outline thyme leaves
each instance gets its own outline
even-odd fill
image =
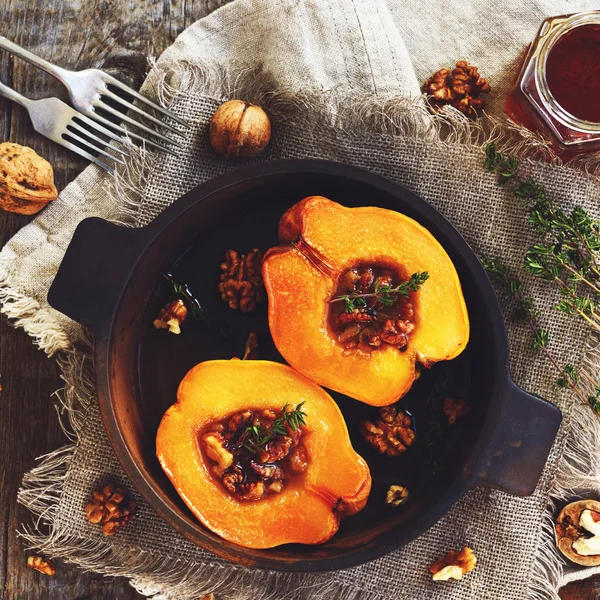
[[[375,297],[383,306],[389,307],[393,305],[399,297],[407,298],[410,292],[417,292],[429,277],[429,273],[425,271],[423,272],[416,272],[411,275],[409,279],[394,287],[376,281],[374,291],[369,293],[358,293],[354,292],[336,297],[330,300],[331,303],[343,301],[346,313],[351,313],[357,308],[364,308],[367,304],[365,298]]]
[[[263,450],[269,442],[279,436],[283,436],[288,435],[287,427],[294,432],[306,424],[305,418],[307,415],[302,409],[304,402],[300,402],[294,409],[290,409],[290,405],[286,403],[283,407],[281,416],[274,420],[270,426],[266,427],[262,425],[250,425],[244,430],[239,439],[239,443],[251,453],[256,454]]]
[[[553,283],[559,292],[560,298],[556,305],[558,311],[582,320],[595,332],[600,333],[600,220],[591,216],[579,205],[568,212],[557,204],[546,187],[525,172],[517,158],[499,152],[493,143],[486,147],[485,169],[496,174],[498,183],[508,188],[519,200],[527,215],[527,220],[540,236],[539,240],[527,249],[523,262],[525,270],[533,276]],[[600,416],[600,385],[584,367],[577,368],[570,364],[560,365],[548,348],[550,337],[548,332],[538,325],[539,314],[532,300],[526,297],[522,281],[510,273],[508,268],[497,258],[482,257],[482,262],[492,281],[513,306],[511,320],[528,324],[532,332],[532,349],[543,352],[557,373],[556,384],[559,389],[571,389],[580,400],[590,405],[593,411]]]

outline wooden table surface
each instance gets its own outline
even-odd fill
[[[27,553],[15,532],[29,517],[27,511],[15,501],[22,474],[35,465],[35,458],[64,444],[65,440],[58,424],[51,394],[61,386],[57,364],[33,346],[29,337],[21,330],[14,330],[3,316],[0,322],[0,368],[2,389],[0,399],[0,587],[2,600],[128,600],[140,597],[123,578],[105,578],[59,562],[55,577],[47,577],[25,567]],[[0,34],[60,65],[74,69],[98,67],[109,71],[131,84],[140,86],[146,67],[146,57],[159,55],[185,27],[211,10],[211,0],[5,0],[0,7]],[[61,190],[86,166],[84,161],[35,133],[23,109],[0,99],[0,141],[10,141],[32,147],[54,166],[57,187]],[[52,78],[20,60],[14,60],[0,50],[0,79],[29,98],[56,97],[67,100],[64,88]],[[600,583],[599,579],[572,586],[562,592],[563,600],[600,600]],[[0,246],[31,219],[0,211]]]

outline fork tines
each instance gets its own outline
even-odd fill
[[[98,113],[97,109],[120,120],[137,129],[166,143],[181,147],[180,143],[172,138],[130,116],[125,112],[128,110],[144,119],[148,122],[175,135],[184,137],[185,133],[166,123],[110,89],[112,87],[121,91],[184,127],[189,128],[188,124],[170,111],[158,105],[108,74],[102,72],[102,78],[105,84],[98,97],[93,101],[93,109],[85,112],[87,116],[135,140],[142,142],[160,150],[175,155],[173,151],[158,142],[141,135],[130,128],[126,129],[109,118]]]
[[[103,160],[91,153],[98,154],[118,164],[125,164],[120,157],[129,155],[127,151],[114,145],[97,134],[103,134],[107,139],[123,143],[123,139],[111,131],[80,113],[75,113],[63,132],[60,140],[56,140],[62,145],[74,151],[108,171],[112,173],[112,168]],[[113,150],[118,155],[110,154],[106,149]],[[87,124],[87,128],[82,125]]]

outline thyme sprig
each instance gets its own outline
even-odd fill
[[[527,213],[529,222],[539,234],[541,239],[527,250],[524,260],[525,269],[534,276],[554,283],[561,297],[555,308],[560,311],[583,320],[595,331],[600,333],[600,220],[592,218],[582,207],[577,206],[568,212],[559,207],[545,187],[523,172],[520,160],[498,152],[494,144],[489,144],[486,149],[485,168],[497,174],[499,184],[508,187],[520,201]],[[559,388],[570,389],[582,400],[590,405],[596,414],[600,414],[600,384],[584,369],[568,364],[561,367],[548,350],[548,333],[536,327],[529,319],[534,331],[534,346],[536,337],[542,336],[536,345],[544,352],[559,374],[556,383]],[[592,392],[587,394],[582,388],[582,383]]]
[[[239,439],[239,443],[250,452],[256,454],[263,450],[270,441],[278,436],[288,434],[286,426],[293,431],[297,431],[299,427],[306,425],[305,417],[308,415],[302,410],[304,402],[300,402],[294,409],[289,410],[290,404],[284,404],[282,411],[282,416],[277,418],[268,428],[261,425],[249,425],[243,432]]]
[[[367,305],[365,298],[374,297],[383,305],[388,307],[393,305],[399,297],[408,297],[411,291],[417,292],[429,277],[428,271],[413,273],[408,280],[403,282],[393,288],[388,284],[383,284],[378,281],[375,284],[374,291],[369,293],[352,293],[339,296],[330,300],[331,303],[343,301],[345,304],[345,312],[352,313],[355,308],[364,307]]]
[[[562,297],[557,305],[558,310],[584,320],[591,328],[600,333],[600,220],[592,218],[582,207],[575,207],[569,214],[555,203],[547,189],[522,171],[521,163],[515,158],[498,152],[494,144],[489,144],[486,149],[485,167],[498,175],[498,183],[509,188],[520,201],[527,212],[529,222],[540,235],[541,240],[527,250],[524,261],[525,269],[534,276],[555,283]]]
[[[581,401],[589,405],[596,414],[600,415],[600,386],[585,369],[581,368],[579,372],[571,363],[561,366],[549,349],[549,332],[541,327],[538,322],[539,312],[536,308],[532,299],[525,296],[523,284],[521,280],[511,274],[510,270],[497,258],[482,256],[480,259],[491,281],[501,293],[504,299],[511,308],[510,319],[514,322],[527,324],[532,333],[532,339],[531,346],[533,350],[542,352],[552,365],[557,375],[555,383],[559,389],[571,389]],[[580,386],[583,378],[593,393],[588,393]]]

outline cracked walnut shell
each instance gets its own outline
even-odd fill
[[[409,493],[408,489],[406,487],[399,485],[391,485],[388,490],[386,496],[386,504],[397,507],[405,503],[408,497]]]
[[[404,453],[414,441],[416,436],[412,426],[412,418],[403,411],[391,406],[387,406],[378,410],[379,418],[373,421],[362,421],[360,424],[360,430],[367,442],[377,450],[381,454],[389,456],[398,456]]]
[[[264,289],[261,272],[262,262],[262,253],[257,249],[253,249],[246,255],[239,255],[237,251],[231,249],[226,252],[224,262],[220,265],[221,273],[218,288],[222,298],[232,309],[239,310],[243,313],[249,313],[254,311],[258,303],[262,302],[264,295]]]
[[[7,211],[30,215],[38,212],[52,200],[56,199],[58,195],[54,182],[54,175],[51,165],[30,148],[21,146],[13,143],[6,142],[0,144],[0,207]]]
[[[90,523],[102,525],[102,533],[109,536],[114,535],[119,528],[124,526],[134,518],[137,506],[135,502],[128,500],[124,491],[120,488],[116,487],[112,484],[107,484],[100,490],[94,491],[92,501],[86,505],[85,510],[87,518]]]
[[[467,547],[463,547],[460,551],[451,550],[444,556],[433,563],[429,569],[433,576],[433,581],[446,581],[450,579],[462,579],[463,575],[471,571],[475,568],[477,560],[471,548]]]
[[[259,155],[269,143],[271,134],[271,124],[269,118],[262,108],[241,100],[231,100],[221,105],[213,115],[210,125],[210,139],[213,149],[219,154],[227,159],[250,159]]]
[[[581,500],[566,505],[559,514],[556,520],[555,532],[558,549],[571,561],[582,566],[600,566],[600,502],[593,500]]]
[[[485,104],[484,94],[489,93],[490,88],[488,81],[480,76],[476,67],[470,65],[465,61],[458,61],[454,69],[442,68],[425,81],[423,91],[430,96],[429,101],[432,108],[440,108],[445,105],[450,105],[468,116],[476,116],[476,111],[484,108]]]

